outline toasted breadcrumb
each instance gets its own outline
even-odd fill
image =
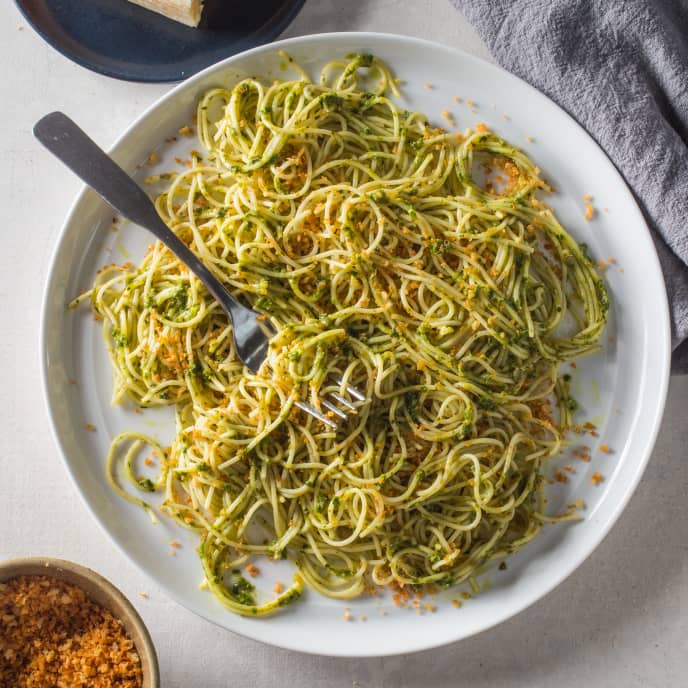
[[[591,478],[591,483],[596,486],[600,484],[604,481],[604,477],[598,472],[594,472]]]
[[[609,264],[605,261],[597,261],[597,265],[598,267],[601,271],[605,271],[609,266]]]
[[[569,479],[567,475],[561,471],[562,470],[557,469],[554,474],[554,479],[556,482],[563,483],[568,483]]]
[[[83,590],[69,583],[47,576],[21,576],[0,584],[0,685],[19,688],[111,688],[141,688],[143,679],[140,658],[121,621],[89,598]]]

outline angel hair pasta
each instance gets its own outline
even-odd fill
[[[170,405],[176,409],[176,436],[168,451],[143,435],[125,433],[115,439],[108,462],[112,484],[124,497],[146,504],[123,489],[118,476],[121,462],[140,489],[164,493],[163,512],[200,535],[200,558],[209,587],[222,603],[239,614],[264,615],[298,598],[304,585],[334,598],[353,598],[372,586],[451,585],[471,577],[487,560],[507,556],[535,537],[545,520],[541,491],[545,461],[559,452],[573,406],[558,364],[594,351],[607,317],[608,293],[589,258],[535,193],[550,190],[527,155],[482,126],[461,136],[432,126],[424,114],[402,110],[393,101],[396,85],[386,65],[368,54],[328,63],[317,84],[305,77],[268,84],[253,78],[207,92],[198,103],[197,125],[202,151],[194,153],[191,167],[171,176],[155,204],[162,218],[237,298],[261,312],[274,332],[265,365],[255,375],[238,360],[226,314],[187,268],[161,243],[152,245],[138,266],[104,268],[86,297],[101,318],[114,368],[114,401],[130,400],[143,407]],[[290,559],[298,571],[294,584],[273,599],[257,602],[249,583],[235,577],[236,568],[255,555]],[[347,384],[362,390],[368,400],[335,431],[295,408],[296,399],[316,405],[330,390],[345,394]],[[142,443],[152,443],[163,459],[158,480],[138,480],[133,466]]]

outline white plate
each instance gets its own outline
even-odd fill
[[[125,428],[138,427],[169,443],[174,433],[170,413],[133,414],[133,409],[110,406],[111,372],[100,330],[85,310],[66,312],[65,304],[91,283],[98,266],[111,261],[137,260],[152,238],[131,224],[116,233],[109,231],[113,212],[90,191],[82,191],[69,215],[56,250],[46,292],[43,316],[43,378],[54,431],[71,475],[95,517],[122,550],[177,601],[211,621],[243,635],[286,648],[327,655],[368,656],[402,653],[433,647],[470,636],[509,618],[549,592],[576,568],[602,540],[629,499],[646,465],[660,423],[667,387],[670,355],[668,311],[663,281],[651,239],[634,199],[610,161],[581,127],[545,97],[509,73],[457,50],[401,36],[362,33],[321,35],[292,39],[234,56],[179,85],[141,116],[118,141],[111,153],[132,173],[157,148],[162,161],[159,169],[172,169],[177,152],[163,141],[191,120],[197,98],[210,86],[231,83],[245,74],[284,79],[276,49],[284,48],[314,75],[325,61],[358,51],[372,52],[387,61],[403,81],[404,107],[421,110],[442,125],[441,110],[451,110],[460,129],[483,121],[528,152],[559,191],[551,200],[559,217],[577,239],[588,243],[595,258],[617,260],[606,272],[613,302],[602,354],[583,360],[574,372],[574,392],[586,417],[599,425],[599,439],[587,437],[587,444],[607,443],[613,450],[609,455],[594,450],[590,464],[566,457],[561,462],[576,464],[568,484],[549,487],[551,511],[579,498],[585,500],[584,520],[574,525],[547,526],[535,541],[509,560],[508,571],[489,571],[482,579],[488,589],[456,610],[450,602],[457,592],[436,595],[437,610],[419,616],[412,610],[397,609],[386,596],[339,603],[309,592],[302,602],[269,619],[245,619],[224,610],[209,593],[197,589],[203,573],[193,548],[196,538],[165,521],[154,527],[144,512],[119,498],[107,487],[103,467],[111,437]],[[273,579],[289,580],[283,564],[264,563],[259,585],[269,593]],[[592,194],[599,214],[590,222],[584,221],[583,195]],[[168,555],[173,538],[184,544],[175,558]],[[595,470],[606,476],[602,485],[593,486],[590,479]],[[191,149],[197,142],[184,139],[176,145]],[[353,621],[342,620],[344,607],[350,607]],[[86,422],[96,426],[96,432],[84,429]],[[151,174],[147,166],[137,174]]]

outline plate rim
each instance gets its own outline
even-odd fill
[[[126,127],[107,151],[112,155],[150,113],[213,72],[227,69],[232,61],[259,52],[286,49],[297,44],[301,47],[311,42],[347,39],[362,41],[388,40],[414,43],[419,48],[445,51],[450,58],[477,62],[481,68],[494,69],[517,81],[534,97],[547,101],[574,127],[589,140],[608,161],[611,173],[616,174],[630,203],[628,209],[644,229],[648,248],[647,257],[662,287],[656,295],[659,326],[654,329],[652,338],[661,357],[658,363],[660,374],[653,382],[656,391],[657,403],[647,424],[648,431],[640,441],[640,455],[635,471],[624,484],[606,519],[597,524],[596,530],[579,554],[570,557],[566,564],[551,574],[543,587],[505,611],[494,615],[468,633],[461,632],[460,624],[456,624],[456,631],[448,634],[440,641],[426,639],[420,634],[380,650],[376,648],[350,651],[331,647],[324,651],[320,648],[306,647],[286,635],[279,642],[261,637],[259,624],[247,630],[232,629],[194,608],[166,586],[158,581],[132,557],[110,532],[105,522],[80,486],[67,458],[67,450],[57,428],[57,409],[53,407],[48,382],[48,360],[47,321],[49,316],[51,287],[57,270],[57,258],[81,204],[91,191],[84,184],[70,207],[52,252],[42,300],[40,330],[41,382],[52,433],[69,476],[87,509],[118,550],[140,571],[158,585],[168,597],[193,613],[221,628],[264,644],[302,653],[321,656],[358,658],[392,656],[442,647],[468,638],[490,629],[521,613],[548,595],[578,569],[600,545],[623,512],[634,493],[645,471],[654,447],[664,413],[670,376],[671,342],[670,312],[663,273],[648,225],[627,183],[607,154],[587,130],[553,100],[525,81],[496,64],[457,48],[425,39],[384,32],[330,32],[293,37],[258,46],[228,57],[200,71],[174,87],[148,107]]]
[[[253,49],[262,47],[269,44],[289,27],[304,6],[306,0],[285,0],[285,6],[279,10],[266,21],[279,14],[279,20],[266,31],[254,46],[228,55],[224,58],[188,75],[184,75],[173,77],[138,74],[135,70],[131,71],[113,69],[103,66],[98,62],[82,58],[71,51],[60,42],[53,39],[35,19],[25,5],[25,0],[14,0],[15,5],[24,19],[45,43],[71,62],[92,72],[98,74],[122,81],[137,83],[182,83],[207,69],[211,69],[225,60]],[[263,30],[261,26],[257,31]]]

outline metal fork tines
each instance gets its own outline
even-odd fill
[[[358,407],[340,394],[336,392],[332,392],[327,396],[334,401],[330,401],[327,397],[319,400],[320,405],[330,413],[324,413],[314,406],[306,402],[296,401],[294,405],[301,410],[307,413],[328,426],[334,429],[338,427],[340,422],[346,420],[350,414],[354,414],[358,412]],[[361,392],[354,387],[347,385],[345,388],[347,394],[352,398],[359,402],[365,402],[366,398]],[[342,386],[344,382],[340,379],[335,379],[336,384]]]

